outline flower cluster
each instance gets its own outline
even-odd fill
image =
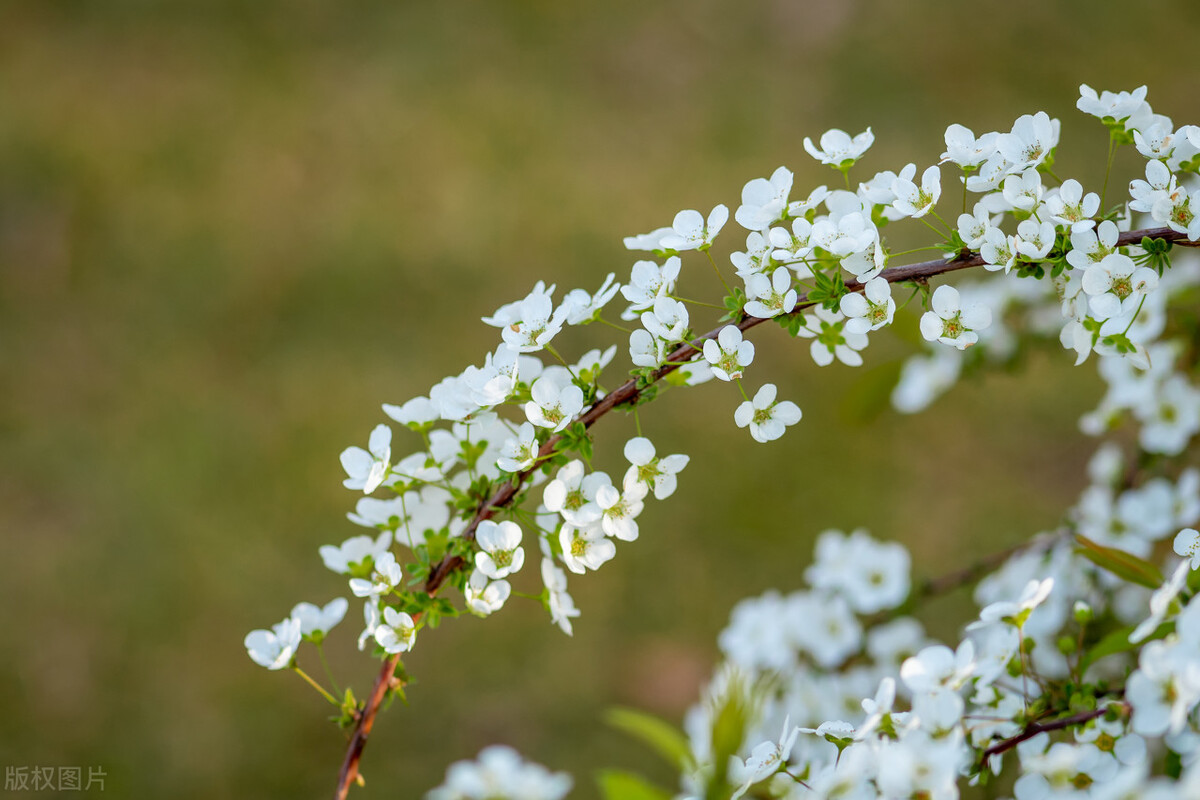
[[[534,596],[568,635],[579,615],[567,578],[598,569],[640,536],[639,518],[649,497],[670,498],[689,456],[663,455],[641,431],[624,444],[624,475],[593,468],[593,423],[617,407],[632,411],[672,387],[735,383],[734,423],[759,443],[780,439],[804,414],[769,381],[750,394],[741,379],[761,364],[747,331],[769,320],[808,344],[816,365],[862,366],[871,335],[898,322],[901,308],[920,297],[919,329],[927,348],[904,364],[891,401],[903,413],[922,410],[977,364],[1010,359],[1022,335],[1056,339],[1081,365],[1094,353],[1107,393],[1080,426],[1097,437],[1133,420],[1138,453],[1103,445],[1089,467],[1089,483],[1059,529],[1031,539],[974,588],[980,610],[957,641],[937,643],[910,612],[929,587],[913,589],[908,551],[860,531],[822,533],[803,590],[740,602],[718,640],[726,662],[687,719],[688,755],[680,758],[682,797],[957,797],[964,782],[987,782],[1015,754],[1017,800],[1118,797],[1129,786],[1151,796],[1200,790],[1200,610],[1192,571],[1200,561],[1200,471],[1179,462],[1200,430],[1200,391],[1190,379],[1199,322],[1169,324],[1171,301],[1200,285],[1200,264],[1172,256],[1172,246],[1200,244],[1200,130],[1151,111],[1144,88],[1113,94],[1081,86],[1077,108],[1102,120],[1113,148],[1131,145],[1146,162],[1121,205],[1054,171],[1061,126],[1044,111],[1018,117],[1007,131],[976,133],[957,123],[946,129],[939,163],[880,171],[853,187],[849,174],[875,142],[871,129],[855,136],[835,129],[803,144],[809,155],[838,172],[842,188],[793,192],[794,174],[785,167],[746,183],[732,218],[745,234],[727,256],[737,280],[728,281],[712,251],[731,214],[727,206],[677,212],[670,226],[625,239],[626,248],[653,256],[634,263],[624,285],[610,273],[595,292],[539,283],[482,320],[499,331],[495,350],[416,397],[382,411],[411,434],[412,452],[393,449],[393,428],[384,423],[340,455],[347,488],[360,494],[348,519],[371,532],[319,548],[320,557],[363,605],[359,647],[388,660],[369,702],[333,697],[299,669],[295,658],[303,640],[319,646],[349,608],[342,597],[321,608],[301,602],[283,622],[245,637],[249,657],[269,669],[294,668],[340,709],[339,723],[362,730],[403,682],[392,676],[422,630],[464,613],[489,617],[515,596]],[[453,766],[431,798],[561,798],[571,784],[502,747]],[[599,322],[621,328],[603,312],[621,294],[630,376],[618,385],[602,378],[618,348],[592,349],[570,364],[555,347],[563,328]],[[888,225],[907,221],[933,229],[943,260],[892,268]],[[681,291],[685,259],[709,262],[724,292],[714,329],[698,335],[692,319],[716,304],[692,300]],[[929,287],[929,278],[974,265],[989,274],[982,280]],[[939,212],[945,182],[961,187],[963,213],[948,223]],[[1179,760],[1171,776],[1152,777],[1163,747]],[[1164,565],[1157,559],[1169,538],[1183,561]],[[346,790],[358,767],[351,758],[339,784]],[[536,578],[523,569],[528,557],[540,559]]]

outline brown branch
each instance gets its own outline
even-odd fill
[[[1041,733],[1059,730],[1083,724],[1106,714],[1111,706],[1105,706],[1100,708],[1044,722],[1036,722],[1028,724],[1021,733],[1013,737],[1001,741],[989,747],[983,752],[980,762],[980,768],[986,767],[991,756],[1003,753],[1015,747],[1021,743]]]
[[[335,800],[344,800],[358,773],[357,767],[368,735],[390,684],[393,672],[399,661],[398,655],[386,659],[353,733],[339,776]],[[480,506],[462,534],[464,540],[471,541],[480,522],[489,519],[513,502],[527,478],[536,470],[541,462],[552,455],[563,438],[562,434],[555,434],[542,445],[533,466],[517,473]],[[891,282],[920,280],[963,269],[982,266],[985,262],[979,254],[966,251],[953,259],[932,260],[883,270],[880,276]],[[593,405],[573,421],[589,427],[618,406],[635,403],[641,393],[636,380],[631,378]],[[727,324],[722,324],[692,341],[681,345],[668,355],[665,363],[651,374],[645,385],[654,384],[698,355],[706,340],[715,338]],[[1123,233],[1118,237],[1117,247],[1138,244],[1145,237],[1173,242],[1184,246],[1196,246],[1200,243],[1188,241],[1185,234],[1166,228],[1155,228]],[[467,565],[466,560],[457,555],[444,558],[431,568],[424,589],[430,595],[436,593],[452,573]],[[768,320],[764,318],[744,317],[736,323],[743,332]],[[814,305],[805,294],[788,316],[793,316]],[[845,281],[845,287],[852,292],[861,292],[865,286],[857,281]],[[963,579],[951,576],[951,582]]]
[[[350,741],[344,761],[339,774],[339,780],[335,796],[335,800],[346,800],[351,784],[358,777],[358,765],[376,716],[390,686],[394,672],[400,660],[400,654],[394,654],[384,660],[378,676],[359,719]]]

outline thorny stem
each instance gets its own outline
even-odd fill
[[[383,661],[379,674],[353,732],[339,776],[334,800],[345,800],[351,783],[358,777],[358,763],[375,719],[390,687],[400,657],[396,654]],[[462,534],[463,540],[472,541],[478,525],[512,503],[522,487],[541,461],[551,456],[562,439],[562,434],[555,434],[542,445],[535,465],[515,475],[480,506]],[[959,270],[981,266],[985,263],[979,253],[965,252],[952,259],[941,259],[885,269],[880,275],[890,282],[919,280]],[[635,379],[631,378],[579,415],[575,421],[589,428],[599,419],[618,407],[635,403],[641,394]],[[706,340],[715,338],[728,323],[722,324],[691,342],[682,344],[667,356],[666,362],[649,376],[647,385],[654,384],[695,357]],[[1182,246],[1200,246],[1200,242],[1187,241],[1186,234],[1163,227],[1122,233],[1118,239],[1117,247],[1139,244],[1144,237],[1172,242]],[[425,586],[426,593],[433,596],[453,573],[468,564],[460,555],[447,557],[431,567]],[[743,332],[768,321],[763,318],[743,317],[735,323]],[[805,296],[799,299],[790,315],[795,315],[816,304]],[[862,292],[865,286],[857,281],[845,281],[847,291]],[[1084,720],[1073,721],[1059,720],[1058,729]],[[944,591],[939,583],[924,590],[931,592]],[[994,752],[1002,752],[1018,742],[1014,743]]]

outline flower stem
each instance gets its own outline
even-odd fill
[[[708,259],[712,265],[727,295],[733,292],[725,280],[721,271],[712,255],[710,250],[706,248],[704,251]]]
[[[323,642],[316,645],[319,658],[326,673],[330,680],[336,694],[341,695],[342,691],[337,681],[334,676],[323,649]]]
[[[291,669],[322,695],[327,700],[335,706],[340,707],[341,705],[328,691],[314,680],[298,666],[293,665]]]

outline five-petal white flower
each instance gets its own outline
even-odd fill
[[[963,309],[959,293],[954,287],[943,285],[934,290],[931,300],[931,310],[924,313],[920,321],[920,330],[926,341],[937,341],[951,345],[961,350],[975,344],[978,340],[977,331],[987,327],[991,322],[991,312],[988,307],[978,304]]]
[[[738,427],[749,427],[751,435],[756,441],[764,443],[780,438],[788,426],[796,424],[802,417],[802,411],[796,404],[790,401],[776,402],[777,386],[768,382],[760,388],[752,400],[745,400],[735,411],[734,419]]]
[[[381,485],[387,474],[391,455],[391,430],[387,425],[379,424],[371,433],[368,445],[369,451],[356,446],[345,449],[340,456],[341,463],[348,476],[342,483],[346,488],[362,490],[366,494],[370,494]]]
[[[475,567],[490,579],[497,580],[504,579],[520,570],[524,562],[524,550],[520,545],[522,538],[522,531],[516,523],[511,521],[496,522],[492,520],[481,521],[475,531],[475,539],[481,550],[475,554]]]
[[[722,381],[731,381],[742,376],[743,372],[742,368],[749,365],[753,360],[755,349],[753,343],[744,339],[742,332],[736,325],[726,325],[718,334],[717,338],[706,340],[703,347],[704,358],[712,367],[713,375]]]
[[[271,670],[278,670],[291,664],[301,640],[301,621],[290,617],[272,626],[271,630],[254,630],[245,636],[244,643],[250,657],[257,663]]]

